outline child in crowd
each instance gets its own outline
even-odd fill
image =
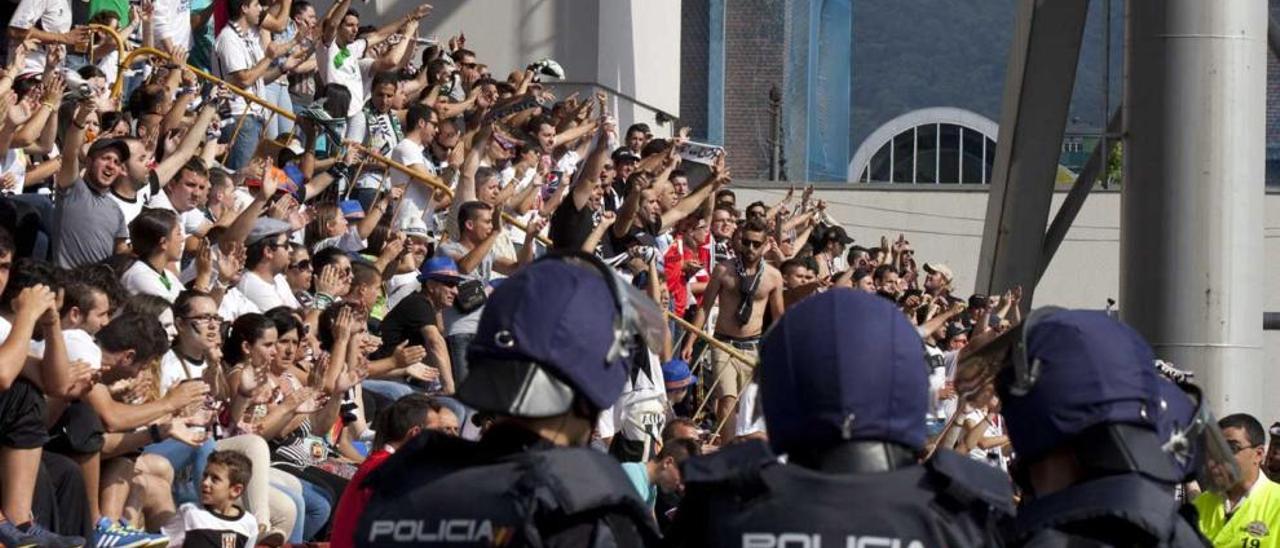
[[[248,458],[242,454],[230,451],[215,451],[209,456],[200,488],[200,504],[188,503],[182,505],[174,516],[164,528],[164,533],[170,538],[170,546],[180,546],[188,548],[242,548],[255,546],[259,526],[253,515],[236,505],[251,478],[251,464]]]

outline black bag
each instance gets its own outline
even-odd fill
[[[483,306],[487,301],[487,296],[484,282],[474,279],[469,279],[460,283],[457,287],[457,294],[454,304],[455,309],[461,313],[466,314],[474,311]]]

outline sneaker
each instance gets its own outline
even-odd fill
[[[144,546],[151,548],[159,548],[169,546],[169,538],[163,534],[156,534],[150,533],[143,529],[132,526],[128,521],[121,519],[119,529],[128,534],[152,536],[152,540]]]
[[[40,545],[40,540],[32,535],[22,532],[12,523],[6,520],[0,520],[0,545],[13,548],[28,548],[35,547]]]
[[[37,546],[44,548],[82,548],[85,544],[85,540],[77,536],[67,536],[59,535],[45,529],[37,523],[32,521],[26,530],[26,534],[37,539]]]
[[[124,521],[118,524],[103,516],[97,523],[95,529],[95,548],[142,548],[155,547],[167,545],[168,538],[163,535],[155,535],[129,526]]]
[[[287,536],[283,531],[273,528],[261,534],[257,541],[257,545],[277,548],[284,545],[287,540]]]

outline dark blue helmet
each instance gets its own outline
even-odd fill
[[[788,310],[767,335],[761,349],[760,396],[771,444],[779,452],[802,449],[821,449],[845,440],[871,440],[892,442],[917,450],[924,447],[926,434],[924,420],[928,410],[928,372],[923,343],[916,329],[890,301],[853,289],[835,289],[806,299]]]
[[[497,287],[488,298],[475,336],[467,351],[469,373],[458,389],[458,399],[481,411],[532,418],[555,416],[570,410],[576,396],[597,410],[611,406],[621,393],[629,371],[629,354],[642,338],[649,341],[665,331],[661,315],[653,301],[620,280],[607,267],[585,256],[544,258],[523,269]],[[651,326],[656,315],[658,327]]]

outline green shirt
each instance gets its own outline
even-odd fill
[[[119,20],[117,28],[122,29],[128,26],[130,22],[129,15],[129,4],[128,0],[89,0],[89,17],[91,18],[100,12],[108,10],[116,14]]]

